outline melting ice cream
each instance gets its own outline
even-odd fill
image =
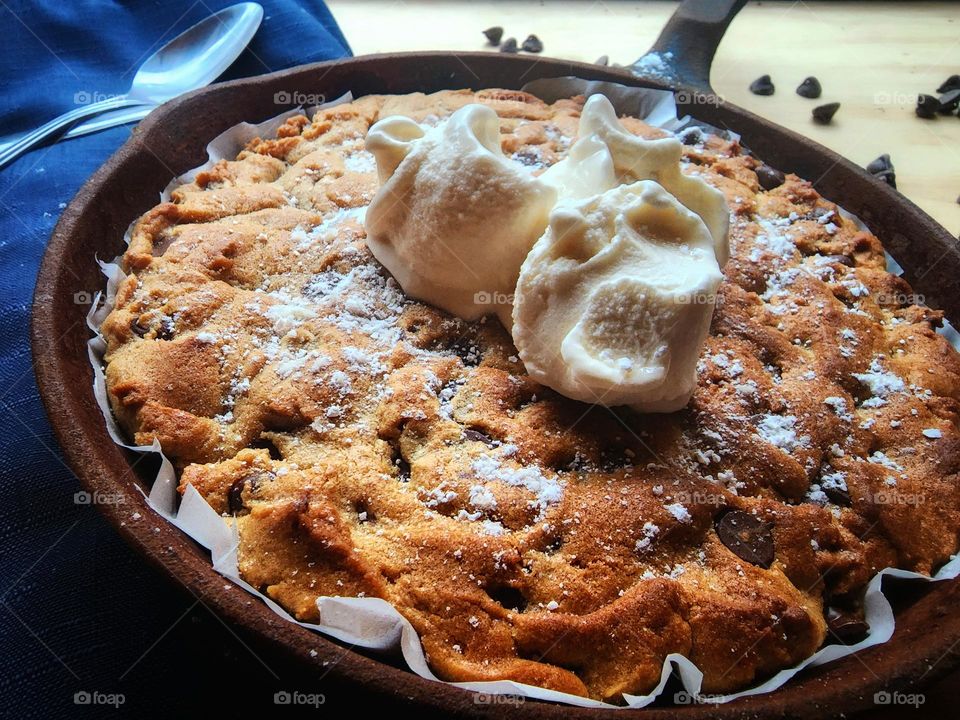
[[[683,408],[695,388],[697,359],[709,328],[716,292],[728,254],[729,212],[722,194],[701,179],[681,173],[682,144],[674,138],[647,140],[624,130],[607,98],[594,94],[583,107],[577,140],[566,157],[535,178],[501,153],[498,117],[489,107],[471,104],[455,112],[443,126],[425,129],[405,117],[388,117],[371,128],[366,145],[376,158],[382,185],[366,214],[369,247],[409,294],[468,320],[495,312],[512,335],[529,375],[570,398],[607,405],[630,405],[642,411],[665,412]]]

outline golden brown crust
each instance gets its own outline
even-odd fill
[[[235,161],[219,163],[139,220],[123,264],[129,273],[102,330],[108,344],[106,377],[115,414],[138,443],[158,439],[182,472],[182,488],[191,483],[218,512],[237,515],[242,576],[304,620],[318,621],[317,596],[362,594],[386,598],[414,623],[435,673],[449,681],[506,678],[608,700],[651,689],[667,653],[685,653],[705,672],[705,692],[733,691],[804,659],[825,641],[825,604],[854,608],[867,579],[891,564],[929,573],[957,549],[960,360],[936,329],[942,316],[914,301],[906,282],[887,274],[881,245],[794,175],[769,192],[757,183],[758,162],[733,142],[712,136],[685,148],[686,168],[725,192],[733,213],[731,250],[695,395],[685,412],[648,417],[575,403],[531,382],[496,319],[469,324],[407,298],[369,255],[360,214],[377,188],[375,165],[362,146],[367,128],[381,116],[400,113],[432,125],[469,102],[489,103],[501,116],[503,151],[535,172],[563,157],[575,137],[582,97],[548,105],[522,92],[467,90],[393,97],[372,96],[285,123],[275,139],[255,139]],[[751,563],[726,529],[752,527]],[[623,120],[632,131],[652,137],[664,134],[634,119]]]

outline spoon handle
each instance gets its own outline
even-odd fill
[[[141,102],[123,95],[80,107],[59,116],[33,131],[0,152],[0,168],[4,167],[24,153],[50,137],[55,135],[80,120],[110,110],[122,107],[141,104]]]
[[[138,122],[158,106],[151,104],[144,104],[104,112],[100,116],[75,124],[57,138],[57,142],[68,140],[122,125]],[[0,154],[20,140],[24,134],[17,134],[0,138]]]

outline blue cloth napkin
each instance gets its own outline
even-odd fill
[[[284,690],[282,672],[191,597],[176,589],[134,553],[92,507],[73,502],[80,485],[63,461],[38,397],[31,365],[44,359],[32,358],[28,344],[30,303],[39,261],[59,213],[81,185],[130,135],[132,125],[34,150],[0,172],[0,558],[0,717],[35,718],[106,716],[189,717],[215,700],[218,708],[272,706],[272,685]],[[0,137],[29,130],[85,100],[126,91],[138,64],[166,41],[231,2],[172,0],[141,2],[96,2],[92,0],[0,0]],[[349,55],[350,48],[325,5],[319,1],[261,0],[265,18],[251,45],[223,77],[236,78]],[[77,692],[89,692],[90,705],[74,704]]]

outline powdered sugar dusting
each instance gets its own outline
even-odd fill
[[[867,387],[873,396],[861,403],[862,408],[881,407],[887,403],[887,399],[891,394],[905,391],[906,386],[902,378],[895,374],[884,369],[881,358],[878,356],[873,358],[867,372],[861,373],[854,373],[853,376]]]
[[[678,521],[682,523],[688,523],[692,521],[691,515],[685,506],[678,502],[665,505],[665,509]]]
[[[654,539],[656,538],[660,531],[659,526],[649,521],[644,524],[642,531],[644,536],[636,541],[635,548],[638,552],[643,552],[649,550]]]
[[[800,447],[809,447],[809,435],[798,436],[796,430],[797,417],[793,415],[783,415],[767,414],[762,417],[757,428],[759,433],[764,440],[789,453]]]
[[[306,250],[320,240],[328,240],[336,236],[340,231],[343,225],[349,220],[353,220],[362,225],[364,221],[367,209],[366,205],[349,208],[339,208],[330,215],[325,217],[321,223],[309,230],[297,225],[291,232],[291,239],[296,243],[297,250],[302,251]]]
[[[513,487],[522,487],[534,495],[529,504],[538,511],[538,520],[542,518],[548,506],[559,503],[563,496],[563,482],[555,475],[547,475],[536,465],[522,466],[518,467],[502,462],[500,458],[489,454],[475,459],[471,466],[478,479],[484,483],[499,481]]]

